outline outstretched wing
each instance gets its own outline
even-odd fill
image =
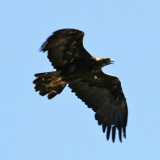
[[[112,139],[114,143],[115,139],[116,129],[118,129],[120,142],[121,140],[122,142],[122,133],[123,131],[123,135],[126,139],[126,133],[127,117],[128,113],[126,100],[123,93],[119,79],[117,77],[105,74],[101,71],[96,74],[92,76],[91,75],[87,82],[87,80],[83,80],[75,81],[70,83],[69,86],[72,90],[72,92],[75,92],[77,96],[78,97],[90,108],[91,108],[96,112],[95,115],[95,119],[98,120],[98,124],[103,126],[102,127],[104,133],[107,127],[107,134],[106,132],[107,140],[108,140],[110,136],[111,128],[112,130]]]
[[[63,30],[59,30],[53,33],[44,43],[41,48],[41,51],[46,52],[44,51],[48,51],[48,57],[55,69],[61,69],[65,67],[71,63],[79,59],[93,57],[84,49],[83,44],[83,40],[84,32],[78,30],[72,29],[61,29]]]

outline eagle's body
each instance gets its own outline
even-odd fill
[[[119,79],[115,76],[108,75],[102,72],[101,68],[106,65],[110,65],[113,61],[109,58],[96,58],[92,56],[87,52],[83,46],[83,39],[84,33],[81,31],[73,29],[65,29],[54,32],[47,40],[42,46],[41,49],[43,51],[48,51],[48,57],[54,67],[58,71],[42,73],[34,75],[38,78],[34,82],[36,91],[40,91],[39,92],[41,96],[48,95],[49,100],[50,99],[57,95],[61,93],[64,88],[67,84],[76,94],[88,107],[94,109],[92,110],[96,112],[95,117],[98,121],[98,124],[103,126],[103,131],[104,133],[107,127],[107,141],[110,135],[110,131],[112,128],[112,139],[114,143],[116,128],[117,128],[119,132],[119,138],[121,142],[122,140],[121,135],[122,131],[125,138],[126,136],[127,114],[128,114],[126,100],[122,91],[121,85]]]

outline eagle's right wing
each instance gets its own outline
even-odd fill
[[[119,133],[119,137],[120,141],[122,141],[122,137],[121,136],[123,131],[124,138],[126,135],[127,115],[128,113],[126,100],[123,93],[119,79],[117,77],[108,75],[100,71],[100,72],[87,80],[83,81],[84,80],[74,81],[70,83],[69,82],[69,86],[72,90],[72,92],[75,92],[78,98],[80,98],[88,107],[94,109],[92,110],[96,112],[95,115],[95,119],[98,120],[98,124],[103,126],[103,131],[104,133],[107,127],[107,140],[109,139],[110,133],[111,128],[112,130],[112,139],[114,143],[116,128],[117,128]]]

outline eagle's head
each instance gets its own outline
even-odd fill
[[[97,58],[96,60],[99,62],[101,67],[111,64],[113,64],[114,60],[109,58]]]

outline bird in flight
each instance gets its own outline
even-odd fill
[[[41,51],[45,52],[46,50],[48,53],[48,58],[52,64],[52,65],[57,71],[35,74],[36,79],[32,82],[35,84],[35,90],[39,92],[41,96],[47,95],[49,100],[50,99],[61,93],[67,84],[75,94],[79,98],[90,108],[95,112],[95,118],[102,127],[103,132],[106,132],[107,141],[108,139],[109,141],[110,133],[112,133],[112,140],[114,143],[115,139],[116,131],[118,131],[119,139],[122,143],[122,134],[126,139],[126,130],[128,111],[127,106],[126,99],[122,90],[121,83],[118,77],[106,74],[102,71],[102,67],[113,63],[113,60],[109,58],[96,58],[87,52],[83,45],[83,40],[84,32],[74,29],[63,29],[55,32],[46,40],[41,47]]]

